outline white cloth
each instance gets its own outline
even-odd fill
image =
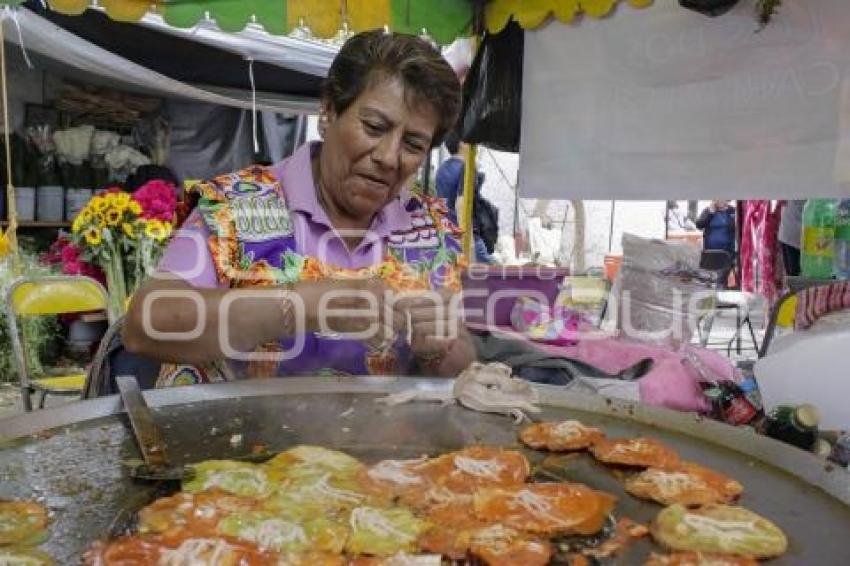
[[[679,208],[667,210],[667,225],[669,231],[692,231],[696,229],[694,222],[685,215]]]
[[[782,210],[781,215],[778,236],[779,241],[797,249],[801,249],[801,238],[803,209],[807,200],[789,200]]]
[[[10,17],[3,20],[7,40],[16,43],[23,42],[28,50],[52,59],[68,67],[69,72],[78,71],[82,77],[93,75],[114,84],[142,90],[163,97],[180,98],[239,108],[298,113],[318,112],[318,99],[301,96],[257,92],[255,105],[250,91],[234,90],[184,83],[151,70],[86,41],[28,10],[21,9],[16,12],[22,35],[18,37]],[[260,41],[256,32],[243,32],[222,48],[254,56],[255,60],[260,60],[299,70],[319,73],[334,58],[332,50],[289,49],[294,43],[275,39],[266,33],[262,39],[263,45],[243,42],[250,39]],[[219,40],[219,35],[199,32],[197,41],[212,42]],[[310,61],[298,61],[314,51]],[[184,35],[192,37],[195,33],[186,29]],[[282,59],[288,59],[288,64],[284,65]]]
[[[57,131],[52,135],[57,152],[62,159],[73,165],[81,165],[90,155],[92,138],[94,134],[95,130],[94,126],[88,125],[83,125],[65,130]]]
[[[741,2],[723,17],[711,18],[681,8],[677,0],[656,0],[651,8],[638,11],[622,1],[613,16],[599,20],[587,17],[570,26],[553,23],[525,33],[520,176],[523,197],[646,200],[651,199],[762,199],[843,196],[850,181],[850,12],[847,0],[809,0],[784,3],[771,23],[757,34],[752,2]]]

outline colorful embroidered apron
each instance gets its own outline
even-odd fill
[[[463,260],[459,241],[460,231],[448,220],[448,212],[442,200],[418,195],[411,196],[405,207],[412,221],[406,230],[392,233],[386,242],[382,263],[358,270],[341,268],[314,258],[298,254],[292,220],[282,187],[266,167],[251,167],[195,186],[192,190],[199,195],[198,209],[210,231],[208,243],[218,278],[232,288],[280,285],[331,278],[341,279],[369,275],[379,277],[395,291],[450,289],[460,291],[460,276]],[[242,367],[238,364],[217,363],[202,367],[164,364],[157,386],[166,386],[229,380],[235,375],[254,377],[297,375],[354,375],[406,373],[412,365],[407,345],[399,341],[391,350],[373,351],[361,342],[311,334],[303,337],[304,343],[299,354],[291,359],[267,362],[251,362]],[[291,338],[260,346],[256,351],[271,352],[289,351],[296,339]]]

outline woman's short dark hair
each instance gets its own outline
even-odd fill
[[[322,89],[322,96],[337,114],[342,114],[376,79],[399,78],[405,89],[405,95],[414,104],[430,104],[440,119],[432,140],[432,147],[437,147],[456,122],[460,107],[460,84],[453,70],[435,47],[417,36],[387,32],[379,29],[356,34],[344,44],[332,63]]]

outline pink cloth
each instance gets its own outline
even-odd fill
[[[574,346],[559,347],[541,344],[536,346],[555,355],[561,355],[579,360],[599,368],[608,373],[617,373],[633,365],[646,358],[651,358],[654,362],[651,370],[638,381],[641,401],[650,405],[664,407],[680,411],[705,412],[710,408],[692,372],[686,365],[682,364],[681,357],[677,352],[660,347],[622,339],[607,338],[583,340]],[[713,351],[699,348],[692,349],[707,367],[721,378],[734,379],[734,369],[729,360]]]
[[[809,329],[820,317],[830,313],[850,308],[850,281],[841,281],[830,284],[808,288],[799,292],[795,320],[795,328],[799,330]]]
[[[765,297],[771,305],[779,295],[776,270],[778,251],[778,235],[780,208],[772,212],[770,200],[754,200],[744,202],[744,216],[741,247],[742,290],[755,293]]]

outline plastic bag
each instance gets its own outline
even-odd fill
[[[701,315],[711,308],[715,295],[716,273],[699,269],[700,249],[687,244],[644,239],[630,234],[623,234],[624,262],[620,270],[616,296],[618,311],[618,328],[628,337],[655,344],[677,348],[683,344],[689,344]]]
[[[465,142],[484,145],[496,150],[519,152],[524,40],[524,32],[515,22],[511,22],[498,34],[488,34],[483,39],[464,84],[464,92],[459,129],[461,137]]]
[[[732,9],[741,0],[679,0],[680,5],[685,8],[690,9],[711,17],[716,17],[724,14]]]

